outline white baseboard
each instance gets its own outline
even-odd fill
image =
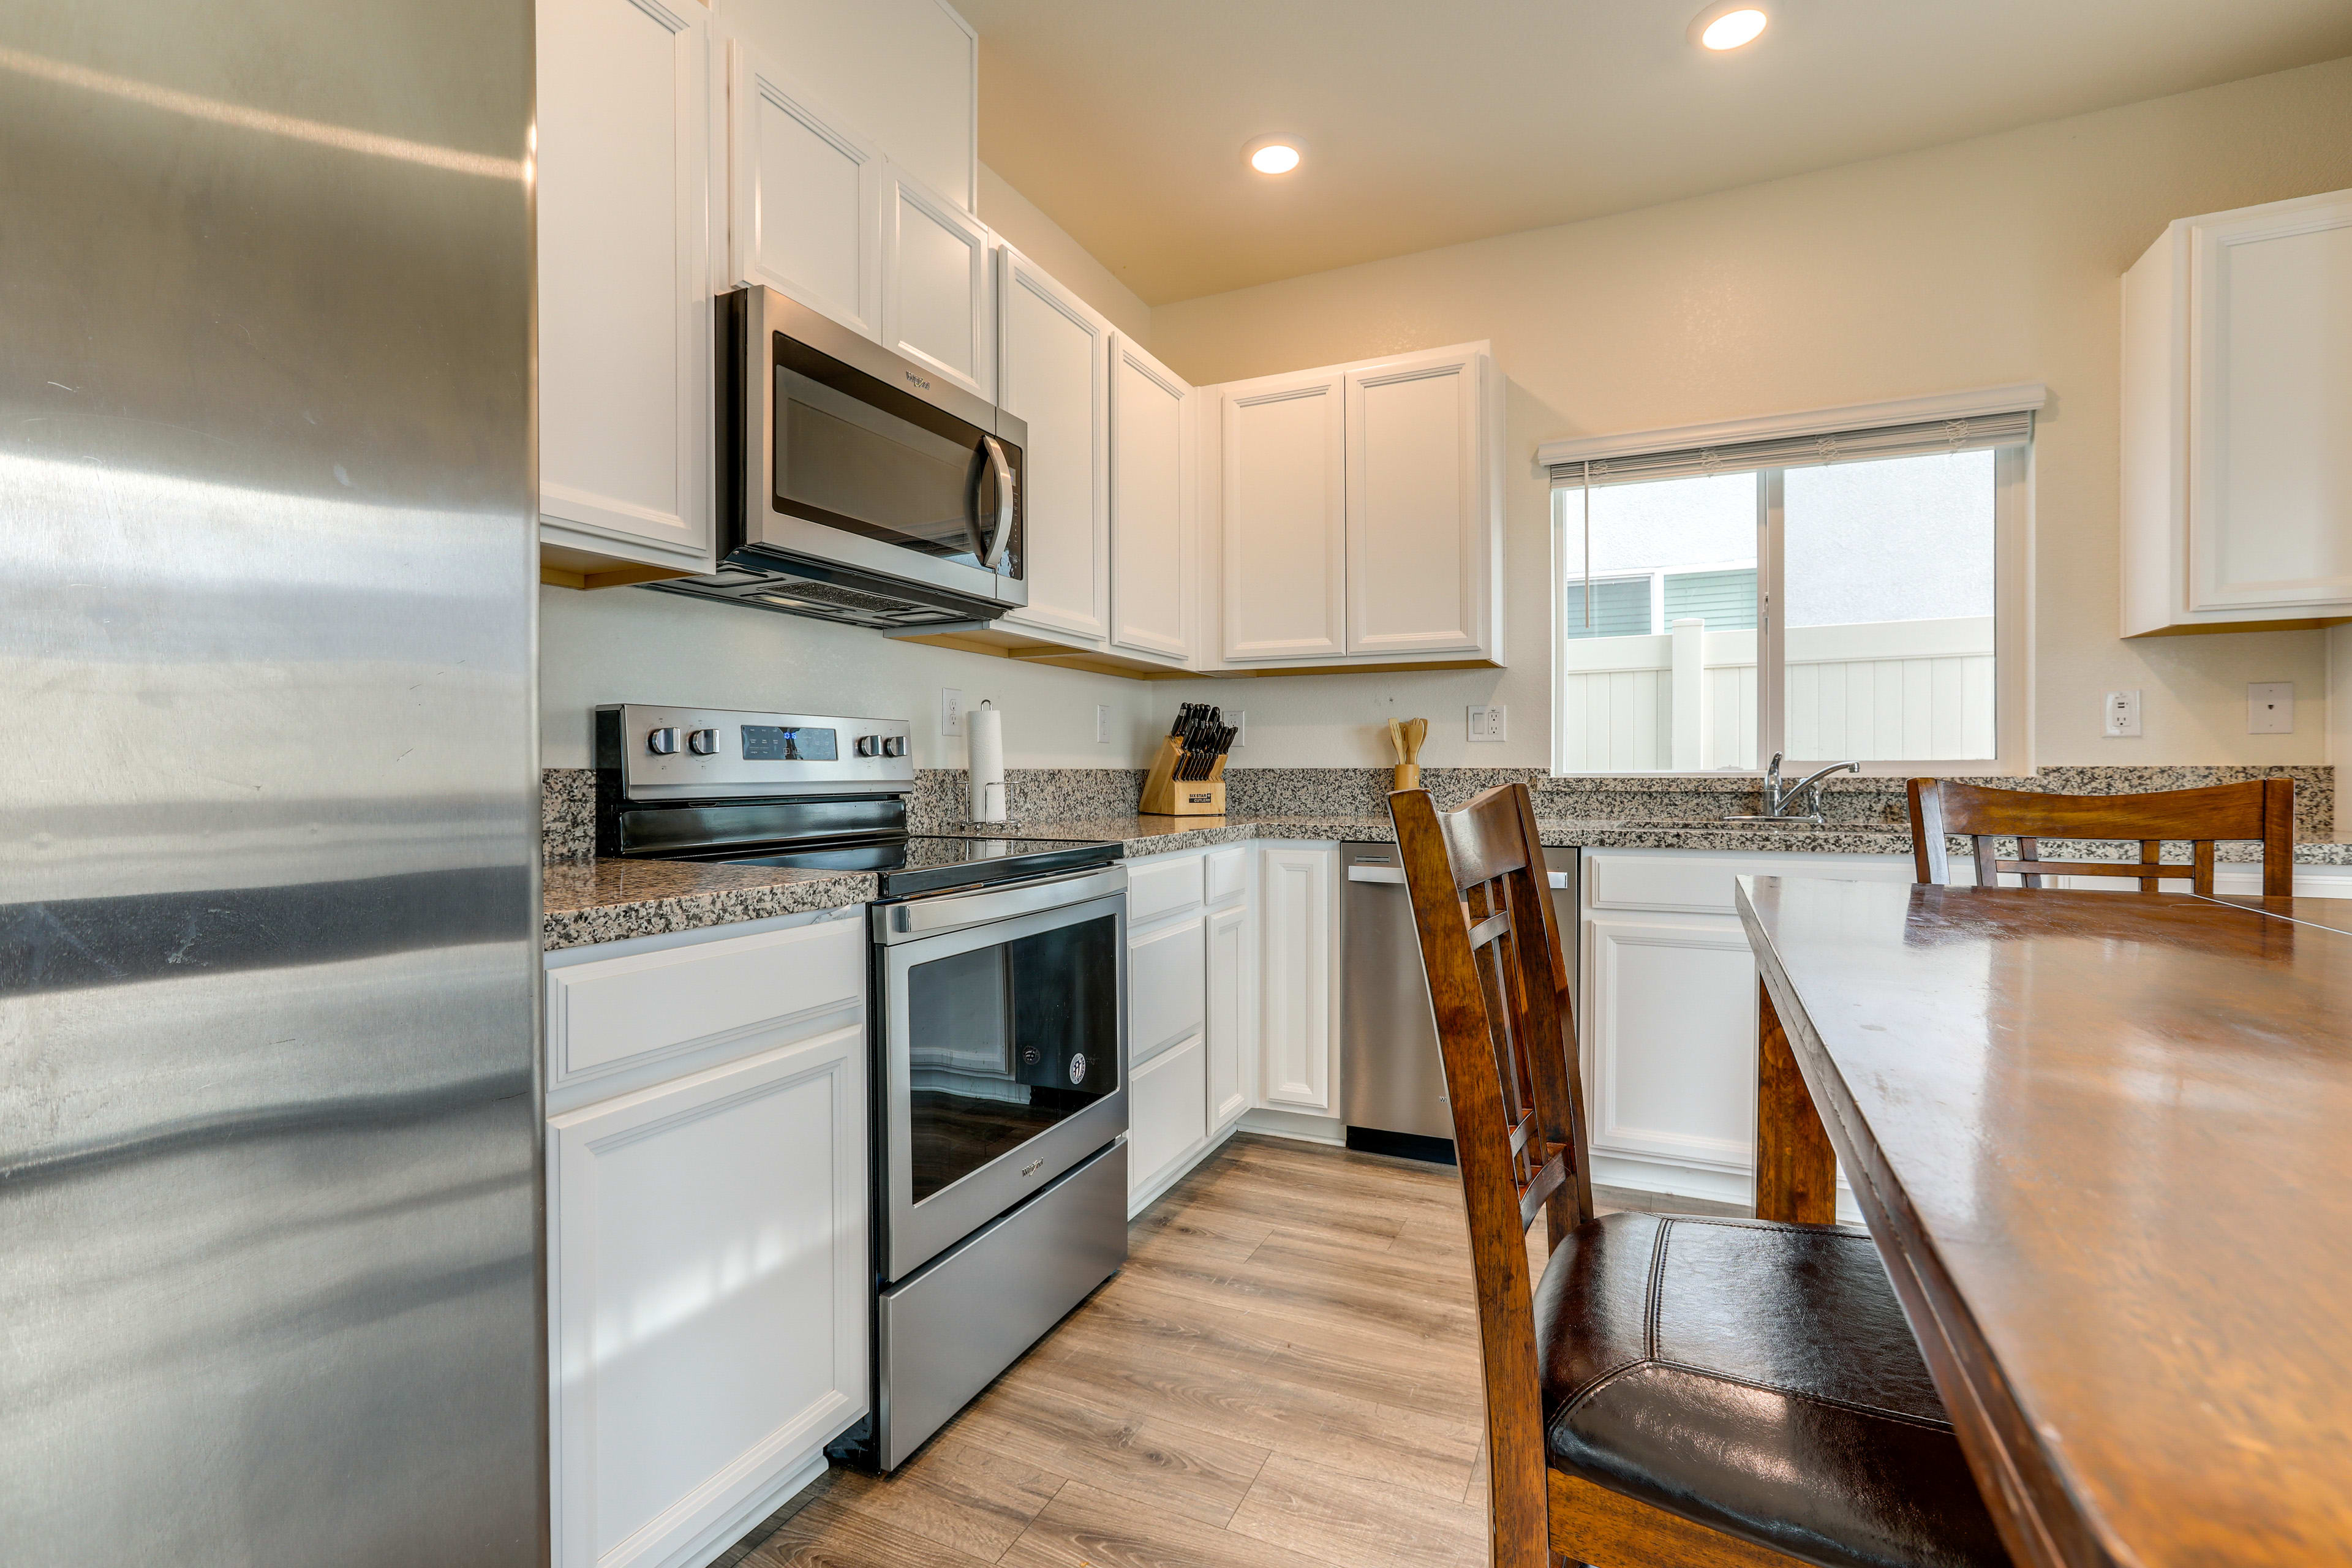
[[[1258,1107],[1244,1112],[1236,1123],[1239,1130],[1330,1146],[1345,1147],[1345,1124],[1340,1119]]]

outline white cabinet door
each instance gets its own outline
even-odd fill
[[[1003,620],[1086,639],[1100,639],[1108,633],[1110,577],[1109,323],[1012,247],[998,247],[1000,291],[999,380],[1001,405],[1024,422],[1023,531],[1030,596],[1026,606],[1006,612]]]
[[[1212,1131],[1219,1130],[1240,1116],[1251,1102],[1244,1070],[1250,1054],[1245,1046],[1251,1017],[1248,1003],[1247,937],[1249,910],[1244,904],[1212,913],[1207,919],[1207,952],[1205,1039],[1208,1121]]]
[[[554,1560],[557,1568],[625,1568],[677,1561],[740,1523],[867,1406],[866,1057],[864,1026],[856,1025],[550,1120],[548,1141]]]
[[[1265,1101],[1275,1108],[1329,1115],[1337,1103],[1331,1021],[1332,954],[1330,939],[1338,860],[1337,847],[1276,847],[1261,849],[1258,896],[1260,939],[1259,993],[1259,1043]]]
[[[995,322],[988,230],[957,205],[933,194],[898,166],[887,165],[884,173],[882,333],[883,345],[992,404],[997,395],[994,353]]]
[[[544,0],[538,5],[536,193],[539,246],[541,510],[543,540],[570,549],[688,570],[709,570],[712,547],[710,356],[713,327],[708,284],[709,22],[705,6],[691,0]]]
[[[2189,608],[2197,611],[2342,606],[2352,601],[2352,192],[2279,204],[2201,221],[2192,228],[2189,300]]]
[[[1202,1027],[1205,988],[1205,925],[1198,915],[1129,940],[1129,1054],[1131,1065],[1139,1066]]]
[[[1196,1033],[1176,1048],[1166,1051],[1133,1072],[1129,1087],[1130,1125],[1129,1181],[1130,1195],[1144,1192],[1185,1156],[1197,1151],[1206,1139],[1208,1129],[1204,1079],[1204,1049],[1202,1037]]]
[[[729,41],[730,167],[729,268],[735,284],[770,286],[870,339],[882,339],[883,222],[886,163],[878,149],[739,39]]]
[[[1223,654],[1228,660],[1244,661],[1342,655],[1345,651],[1345,398],[1342,374],[1320,373],[1232,384],[1223,390],[1221,436]]]
[[[1112,646],[1129,651],[1184,661],[1192,653],[1193,471],[1192,387],[1120,334],[1113,340],[1110,389],[1110,522]]]
[[[1349,373],[1346,378],[1347,647],[1351,656],[1475,652],[1486,643],[1494,522],[1483,418],[1486,355],[1458,352],[1412,357]]]
[[[1589,921],[1585,1008],[1591,1029],[1586,1049],[1588,1125],[1596,1152],[1626,1154],[1733,1174],[1752,1171],[1756,1030],[1756,974],[1752,952],[1738,920],[1703,917],[1670,923],[1595,918]]]

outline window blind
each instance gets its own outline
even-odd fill
[[[1774,437],[1748,442],[1556,462],[1548,468],[1553,489],[1612,485],[1981,449],[2027,443],[2032,439],[2033,414],[2030,409],[1822,434]]]

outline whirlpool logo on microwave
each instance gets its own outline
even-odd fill
[[[906,379],[918,387],[924,390],[931,390],[931,382],[918,375],[910,371],[901,371]]]

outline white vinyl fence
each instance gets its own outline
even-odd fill
[[[1994,618],[1981,616],[1792,628],[1786,635],[1789,689],[1784,717],[1785,750],[1794,759],[1869,761],[1991,759],[1994,755]],[[1566,769],[1578,773],[1758,766],[1756,634],[1752,631],[1708,632],[1698,621],[1682,620],[1666,635],[1568,640],[1563,647],[1560,705]]]

